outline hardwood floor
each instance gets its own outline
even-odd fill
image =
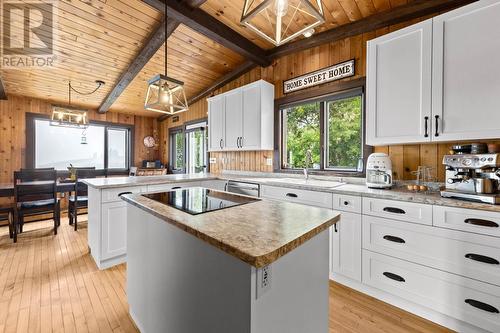
[[[125,264],[103,271],[98,271],[88,252],[86,223],[81,223],[77,232],[67,225],[67,219],[63,218],[57,237],[52,234],[51,221],[33,223],[25,225],[25,231],[14,245],[9,238],[7,227],[0,227],[0,332],[138,332],[129,315],[125,289]],[[330,333],[347,333],[450,332],[443,328],[348,288],[332,282],[330,286]]]

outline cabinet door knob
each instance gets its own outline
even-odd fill
[[[465,255],[465,259],[466,258],[476,261],[488,264],[497,265],[499,265],[500,263],[499,261],[495,259],[490,257],[472,253],[469,253]]]
[[[402,277],[396,274],[388,272],[384,272],[383,275],[390,279],[394,280],[398,282],[405,282],[405,279]]]
[[[493,306],[490,305],[473,299],[466,299],[465,302],[466,303],[476,308],[490,313],[494,313],[496,314],[500,313],[498,309]]]

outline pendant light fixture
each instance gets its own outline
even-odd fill
[[[71,85],[71,81],[69,81],[68,86],[68,106],[52,105],[52,115],[50,124],[53,126],[73,127],[80,128],[88,128],[88,120],[87,111],[72,107],[71,104],[72,100],[71,98],[72,90],[78,94],[87,96],[94,93],[106,83],[100,80],[96,80],[97,87],[92,91],[88,93],[81,92],[77,90]]]
[[[187,111],[188,109],[188,105],[184,88],[184,83],[180,81],[167,76],[168,36],[165,39],[165,75],[159,74],[155,76],[148,81],[148,89],[145,101],[145,109],[152,111],[171,115]],[[165,29],[167,32],[167,3],[165,0]]]
[[[253,30],[268,41],[278,46],[288,42],[303,34],[307,37],[310,37],[315,27],[325,22],[322,0],[245,0],[241,19],[241,23]]]

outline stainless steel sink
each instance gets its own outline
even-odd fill
[[[264,177],[266,178],[249,178],[244,180],[257,182],[265,184],[266,183],[279,183],[283,184],[308,185],[318,187],[331,188],[335,188],[346,184],[346,183],[334,181],[322,180],[314,179],[294,178],[284,178],[278,177],[274,178],[270,178]]]

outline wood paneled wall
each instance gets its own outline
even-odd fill
[[[13,172],[26,165],[26,113],[37,113],[50,115],[52,111],[50,103],[37,99],[25,97],[11,96],[9,94],[9,99],[5,101],[0,101],[0,183],[8,183],[13,181]],[[99,114],[94,111],[90,111],[89,116],[90,120],[95,120],[135,125],[134,159],[136,165],[140,164],[143,159],[157,159],[159,156],[159,150],[145,148],[143,144],[143,138],[147,135],[152,135],[157,128],[158,124],[155,118],[150,118],[110,112],[103,114]]]
[[[272,65],[266,68],[257,68],[246,74],[220,89],[214,92],[214,95],[230,90],[259,79],[267,80],[275,85],[275,98],[283,97],[282,86],[282,81],[350,59],[355,59],[356,63],[355,77],[345,80],[352,80],[366,75],[366,44],[369,40],[400,29],[428,18],[429,17],[419,19],[381,29],[335,42],[326,44],[277,59]],[[448,153],[453,143],[443,143],[441,144],[401,145],[386,147],[377,147],[375,151],[389,153],[392,160],[396,179],[405,180],[416,178],[411,172],[416,170],[419,165],[425,165],[434,168],[434,173],[436,180],[444,181],[444,168],[441,164],[443,155]],[[265,161],[267,156],[272,157],[272,152],[231,152],[229,153],[212,153],[211,157],[217,158],[217,163],[210,166],[213,172],[219,172],[225,169],[232,170],[272,171],[272,167],[266,166]],[[203,100],[190,106],[190,110],[181,117],[179,123],[172,123],[170,119],[163,123],[164,130],[180,124],[184,121],[207,117],[207,102]],[[162,153],[163,160],[168,161],[166,144]],[[325,85],[332,85],[336,83],[329,83]]]

